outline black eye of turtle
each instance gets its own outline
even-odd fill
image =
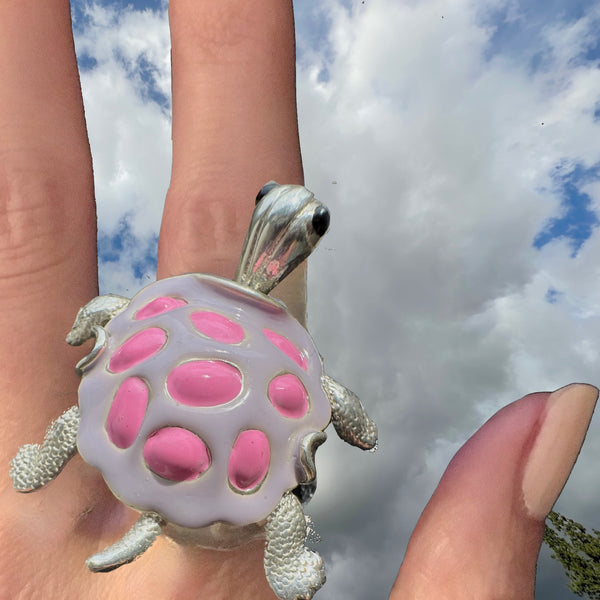
[[[315,211],[313,215],[312,221],[312,225],[314,230],[317,235],[322,236],[325,234],[329,226],[330,220],[330,214],[327,208],[323,206],[319,206]]]
[[[279,186],[280,185],[276,182],[274,181],[270,181],[267,183],[261,188],[256,197],[255,204],[258,204],[262,198],[268,194],[271,190]]]

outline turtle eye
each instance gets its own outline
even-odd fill
[[[317,235],[322,236],[325,234],[328,229],[330,221],[330,214],[328,210],[325,206],[319,206],[315,211],[313,215],[312,221],[312,225],[313,229]]]
[[[274,181],[270,181],[267,183],[261,188],[256,197],[255,204],[258,204],[263,197],[267,195],[270,191],[279,186],[280,185],[276,182]]]

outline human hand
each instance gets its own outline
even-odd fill
[[[77,402],[78,379],[73,367],[87,350],[71,349],[64,341],[79,307],[97,294],[96,231],[92,170],[70,24],[69,4],[66,0],[24,1],[0,3],[0,69],[3,81],[0,91],[0,292],[1,373],[5,399],[1,407],[5,433],[0,448],[4,473],[0,493],[2,520],[0,527],[0,598],[179,598],[275,598],[264,577],[262,543],[227,552],[183,548],[161,537],[137,564],[100,575],[87,571],[84,559],[120,538],[138,516],[118,502],[107,489],[100,475],[75,456],[58,478],[37,494],[16,494],[8,477],[8,462],[25,442],[41,441],[48,423]],[[193,271],[233,276],[258,189],[271,178],[290,183],[303,183],[296,122],[292,3],[274,0],[246,3],[235,0],[172,0],[169,7],[172,36],[173,95],[173,166],[159,242],[158,277]],[[287,304],[302,318],[304,294],[302,272],[288,286]]]
[[[587,385],[573,384],[551,393],[531,394],[503,408],[478,430],[455,455],[414,530],[399,574],[391,594],[390,600],[452,599],[469,600],[529,600],[534,594],[536,563],[543,537],[546,517],[559,495],[574,465],[584,439],[598,396],[598,389]]]

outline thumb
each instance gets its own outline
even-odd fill
[[[590,385],[572,384],[551,393],[545,392],[528,395],[499,411],[472,436],[453,458],[415,528],[389,600],[462,600],[533,599],[536,563],[543,536],[545,519],[562,490],[575,463],[591,419],[599,391]]]

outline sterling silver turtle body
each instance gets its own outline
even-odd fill
[[[324,430],[332,420],[339,437],[363,450],[375,448],[378,430],[354,394],[324,373],[321,358],[305,328],[269,292],[312,252],[329,226],[329,212],[305,187],[268,183],[259,194],[234,281],[208,275],[189,274],[156,281],[130,299],[112,295],[96,297],[80,310],[66,341],[74,346],[95,337],[94,349],[75,367],[80,375],[79,402],[50,425],[42,444],[25,445],[12,461],[10,473],[17,491],[35,491],[56,477],[76,451],[100,472],[116,497],[142,514],[122,539],[87,560],[88,569],[106,572],[136,559],[163,533],[179,541],[220,549],[239,545],[256,536],[265,536],[265,574],[273,590],[281,600],[310,599],[326,580],[320,555],[305,547],[307,528],[303,506],[311,497],[316,485],[315,450],[327,438]]]

